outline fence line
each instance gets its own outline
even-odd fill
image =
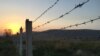
[[[64,14],[63,14],[57,18],[51,20],[46,22],[46,23],[39,25],[36,27],[32,29],[36,29],[48,24],[59,19],[60,19],[69,14],[76,9],[81,7],[85,4],[89,2],[91,0],[88,0],[84,2],[75,6],[74,8]]]

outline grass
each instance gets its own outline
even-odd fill
[[[100,53],[100,41],[67,41],[63,40],[65,41],[35,41],[34,40],[33,45],[37,47],[35,48],[37,49],[33,50],[33,54],[36,56],[100,56],[99,51]]]
[[[100,52],[99,54],[100,50],[100,41],[80,41],[76,40],[78,41],[73,40],[75,41],[71,40],[58,40],[54,41],[33,41],[33,47],[34,45],[33,50],[33,55],[36,56],[100,56]],[[16,46],[13,45],[12,41],[8,40],[3,40],[1,41],[0,42],[0,56],[19,56],[17,51]],[[23,55],[24,54],[23,56],[25,56],[25,50],[24,51]]]

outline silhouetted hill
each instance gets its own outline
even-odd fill
[[[34,39],[43,40],[54,40],[67,39],[99,39],[100,37],[100,30],[94,30],[86,29],[72,30],[59,30],[55,29],[53,30],[49,30],[41,32],[33,32],[33,37]]]

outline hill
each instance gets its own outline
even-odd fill
[[[54,30],[49,30],[41,32],[33,32],[33,39],[38,40],[59,40],[64,39],[62,40],[71,39],[82,39],[87,40],[85,39],[99,40],[100,38],[100,30],[94,30],[86,29],[72,30],[62,30],[52,29]]]

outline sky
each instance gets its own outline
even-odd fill
[[[4,32],[5,29],[11,29],[13,33],[14,33],[18,32],[20,27],[22,26],[25,31],[25,20],[28,19],[32,21],[36,18],[42,13],[56,1],[57,0],[0,0],[0,33]],[[42,31],[50,29],[56,29],[61,28],[66,26],[71,25],[78,23],[84,22],[85,21],[89,21],[87,20],[98,18],[99,15],[100,17],[100,0],[90,0],[89,2],[84,5],[80,8],[76,9],[69,14],[58,20],[51,22],[51,23],[39,28],[35,29],[32,30],[35,31]],[[46,22],[49,20],[55,19],[56,18],[65,13],[69,11],[73,8],[76,7],[74,6],[85,1],[87,0],[60,0],[56,5],[40,18],[35,22],[33,24],[33,28]],[[93,23],[92,24],[90,23],[86,25],[82,25],[77,27],[68,28],[71,29],[91,29],[100,30],[100,20],[98,20]]]

